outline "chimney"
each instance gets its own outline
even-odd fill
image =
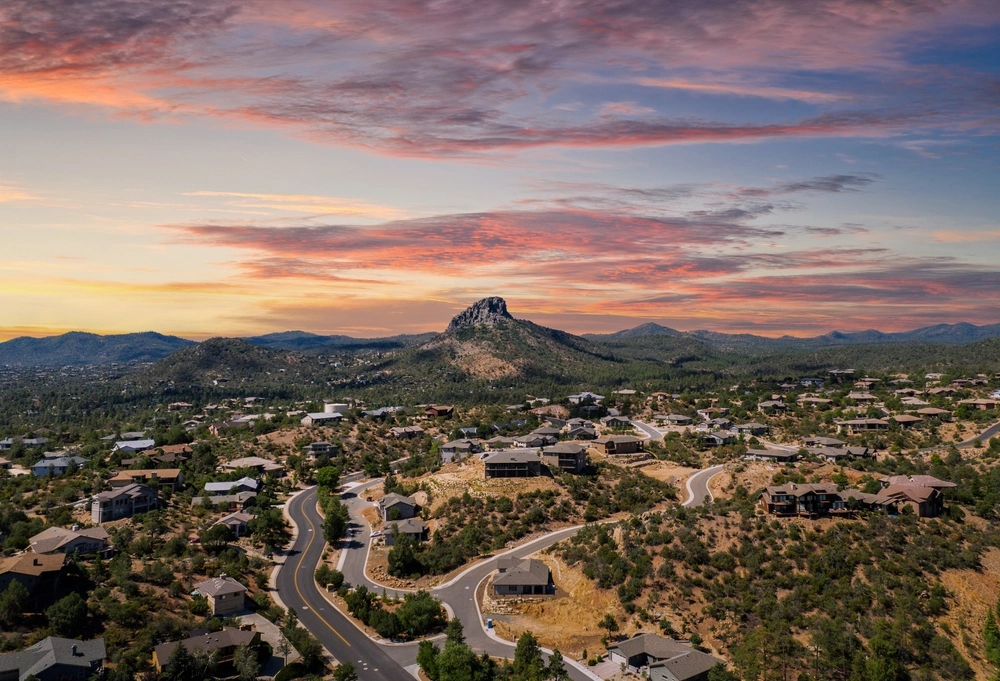
[[[35,557],[34,559],[33,557],[33,565],[35,566],[39,566],[40,564],[39,558]]]
[[[78,652],[78,648],[76,644],[71,645],[71,653],[73,657],[77,656]]]

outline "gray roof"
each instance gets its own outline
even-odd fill
[[[487,464],[518,463],[522,463],[534,461],[540,461],[539,453],[532,449],[513,449],[511,450],[500,451],[488,454],[483,460]]]
[[[548,455],[561,454],[569,454],[576,455],[587,451],[588,445],[566,442],[544,448],[543,453]]]
[[[214,597],[221,594],[227,594],[244,593],[248,589],[243,585],[234,579],[225,575],[215,578],[196,584],[195,588],[201,595]]]
[[[550,576],[549,569],[542,561],[531,559],[506,559],[500,558],[498,562],[498,570],[502,570],[494,580],[494,585],[508,585],[512,586],[531,585],[548,585]]]
[[[408,519],[386,522],[384,525],[384,533],[415,534],[423,534],[425,527],[425,523],[419,519]]]
[[[205,484],[204,489],[209,492],[227,492],[238,486],[245,486],[255,490],[258,488],[258,481],[248,477],[245,477],[235,481],[215,482],[209,482]]]
[[[411,497],[402,495],[395,493],[390,493],[381,498],[378,502],[380,508],[384,509],[399,504],[414,507],[417,505],[415,500]]]
[[[706,653],[691,649],[674,657],[651,664],[650,669],[664,668],[680,681],[684,681],[698,676],[707,672],[722,661]]]
[[[54,637],[49,637],[22,651],[0,655],[0,674],[16,670],[21,681],[32,675],[37,676],[55,665],[62,665],[80,667],[89,671],[95,665],[103,661],[106,656],[104,638],[85,641]],[[74,645],[77,653],[73,654]]]
[[[191,652],[198,650],[209,652],[214,650],[248,644],[252,642],[258,634],[254,631],[245,631],[235,628],[227,628],[219,632],[209,633],[175,642],[164,643],[153,648],[158,660],[163,664],[169,659],[170,655],[178,645],[182,645]]]
[[[151,494],[155,495],[158,491],[154,488],[137,483],[133,483],[128,485],[99,493],[94,496],[94,501],[98,503],[111,500],[122,497],[138,497],[147,494]]]
[[[608,647],[608,651],[616,651],[628,659],[643,654],[657,661],[669,660],[692,653],[696,653],[715,660],[709,668],[713,667],[718,660],[696,650],[686,641],[679,641],[654,634],[640,634],[625,641],[620,642]],[[677,677],[683,679],[689,677]]]

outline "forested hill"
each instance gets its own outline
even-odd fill
[[[92,333],[71,332],[61,335],[41,338],[19,337],[0,343],[0,365],[19,367],[68,366],[154,361],[164,358],[181,349],[195,345],[194,341],[178,337],[149,332],[102,336]]]

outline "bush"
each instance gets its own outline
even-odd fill
[[[343,573],[338,570],[331,568],[327,565],[323,564],[316,570],[315,579],[321,586],[335,590],[339,590],[343,584],[345,579]]]

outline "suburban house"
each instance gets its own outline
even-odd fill
[[[180,463],[189,459],[192,452],[191,446],[185,444],[171,445],[156,448],[156,450],[162,453],[150,455],[150,460],[156,464],[175,464]],[[142,460],[142,457],[135,457],[121,460],[121,466],[131,466]]]
[[[542,462],[549,467],[575,474],[581,473],[586,465],[586,459],[587,445],[572,443],[562,443],[542,449]]]
[[[787,516],[795,515],[810,516],[818,516],[833,513],[843,513],[847,511],[845,502],[839,495],[837,485],[832,483],[824,483],[804,484],[788,483],[781,486],[767,486],[760,498],[760,506],[767,514]]]
[[[70,554],[76,552],[86,554],[104,551],[109,547],[110,534],[103,528],[99,527],[80,529],[75,525],[73,529],[67,529],[59,527],[51,527],[31,537],[29,541],[31,551],[37,554]]]
[[[824,447],[835,448],[844,446],[846,442],[835,438],[817,436],[803,438],[803,443],[805,447]]]
[[[846,432],[850,434],[855,434],[873,431],[887,430],[889,426],[888,422],[881,419],[867,418],[855,419],[842,421],[837,424],[839,432]]]
[[[890,418],[902,427],[909,427],[923,421],[922,417],[904,414],[894,415]]]
[[[230,495],[241,492],[258,492],[261,484],[254,478],[244,477],[234,481],[209,482],[204,484],[204,489],[208,494],[213,495],[219,494]]]
[[[734,425],[729,429],[738,435],[751,436],[763,435],[768,433],[770,429],[768,425],[753,422],[747,423]]]
[[[151,449],[155,447],[155,440],[151,439],[133,439],[129,440],[120,440],[115,443],[111,452],[135,453]]]
[[[15,443],[20,442],[25,448],[36,447],[40,447],[45,445],[50,441],[46,438],[42,437],[33,438],[11,437],[0,440],[0,451],[12,449]]]
[[[549,444],[554,444],[558,439],[530,433],[529,434],[518,436],[513,438],[516,446],[522,448],[537,448],[545,446]]]
[[[236,538],[249,534],[249,522],[255,518],[255,515],[242,512],[235,512],[225,516],[212,525],[223,525],[229,528],[233,533]]]
[[[253,505],[257,495],[256,492],[239,492],[235,494],[208,496],[200,496],[192,498],[192,507],[202,505],[207,501],[211,502],[214,508],[221,510],[244,510]]]
[[[322,441],[315,441],[304,447],[303,451],[308,458],[314,459],[319,456],[335,456],[337,453],[337,447],[328,442]]]
[[[486,441],[486,445],[490,451],[499,451],[514,448],[518,445],[513,438],[501,436],[497,436]]]
[[[758,404],[758,410],[764,413],[784,412],[787,408],[786,402],[779,400],[766,400],[768,401],[763,401]]]
[[[735,441],[735,436],[733,434],[726,432],[706,432],[701,435],[702,442],[709,446],[722,446],[730,444]]]
[[[875,506],[891,515],[897,515],[903,512],[908,506],[917,517],[936,517],[944,511],[943,495],[938,488],[909,485],[891,485],[880,490],[875,499]]]
[[[841,448],[833,447],[813,447],[808,449],[810,453],[829,462],[836,463],[845,460],[851,460],[857,458],[872,458],[875,454],[867,447],[862,446],[860,447],[854,446]]]
[[[202,595],[208,600],[212,616],[228,617],[241,612],[245,609],[244,601],[247,588],[242,584],[222,573],[222,576],[196,584],[194,593]]]
[[[590,401],[596,404],[601,402],[605,397],[588,391],[585,391],[578,394],[568,396],[568,400],[570,404],[578,405],[584,402]]]
[[[106,655],[105,643],[103,638],[85,641],[53,637],[48,637],[21,651],[0,655],[0,681],[24,681],[29,678],[41,681],[63,681],[73,679],[89,679],[101,673]]]
[[[932,407],[927,407],[916,410],[916,413],[922,417],[929,418],[936,418],[942,421],[950,421],[952,415],[950,411],[943,409]]]
[[[539,455],[535,450],[516,449],[490,453],[484,457],[485,471],[485,478],[535,477],[541,474],[541,460]]]
[[[405,518],[407,519],[387,521],[384,525],[383,530],[383,535],[386,546],[392,546],[397,536],[404,535],[409,536],[418,542],[426,539],[427,531],[425,524],[422,520],[411,518]]]
[[[418,438],[423,436],[424,430],[418,426],[390,427],[389,433],[391,437],[398,439],[403,439]]]
[[[234,472],[241,469],[250,469],[255,470],[258,474],[263,475],[268,473],[283,474],[285,470],[283,465],[261,457],[251,456],[236,459],[220,465],[219,469],[224,472]]]
[[[594,441],[594,445],[601,450],[607,455],[616,455],[637,453],[643,450],[643,440],[629,435],[619,435],[615,436],[606,436],[599,438]]]
[[[37,477],[42,477],[54,475],[61,475],[75,467],[78,468],[87,463],[86,459],[76,456],[61,456],[53,458],[44,458],[31,466],[32,473]]]
[[[162,488],[169,488],[173,491],[178,491],[183,488],[184,476],[180,469],[157,469],[123,470],[108,480],[109,484],[114,488],[123,487],[136,483],[145,484]]]
[[[774,450],[748,449],[747,453],[743,458],[746,460],[788,464],[797,461],[800,457],[797,452],[790,452],[783,450]]]
[[[261,638],[259,632],[249,629],[224,627],[220,632],[211,632],[185,639],[181,641],[164,643],[153,648],[153,663],[157,671],[161,671],[168,661],[175,648],[181,645],[193,654],[197,651],[214,654],[217,664],[224,665],[232,662],[237,648],[242,645],[249,645],[256,642]]]
[[[630,419],[620,416],[607,416],[600,419],[601,424],[606,428],[613,429],[632,429],[633,427]]]
[[[998,402],[997,400],[989,399],[983,399],[968,399],[959,401],[958,405],[969,405],[973,407],[977,410],[992,410],[997,408]]]
[[[497,573],[493,581],[493,590],[496,595],[548,595],[554,593],[554,588],[548,566],[540,560],[511,558],[498,558],[497,565]]]
[[[898,486],[923,487],[936,489],[940,491],[946,489],[958,487],[956,483],[949,481],[941,480],[933,476],[927,475],[898,475],[881,478],[879,480],[883,487]]]
[[[411,497],[402,495],[395,493],[391,493],[378,500],[378,505],[383,521],[406,519],[414,517],[416,514],[417,502]]]
[[[94,496],[91,507],[92,521],[97,524],[128,517],[157,509],[159,505],[159,492],[157,488],[134,483],[109,491],[101,492]]]
[[[597,438],[597,434],[592,425],[588,424],[587,426],[575,427],[569,429],[566,435],[569,440],[594,440]]]
[[[553,444],[558,441],[561,433],[561,427],[543,426],[530,431],[532,435],[536,435],[545,438],[549,440],[549,444]]]
[[[693,421],[692,417],[684,415],[674,414],[665,415],[665,420],[668,425],[677,426],[688,426],[692,425]]]
[[[424,414],[428,417],[434,418],[451,416],[454,411],[454,406],[438,405],[431,405],[426,408]]]
[[[846,397],[851,400],[861,403],[878,402],[878,397],[870,393],[864,392],[855,392],[851,391]]]
[[[66,558],[64,554],[41,555],[34,553],[28,552],[20,555],[6,558],[0,558],[0,593],[4,593],[12,582],[17,581],[32,594],[41,597],[54,595],[65,564]],[[0,672],[0,679],[4,678]]]
[[[481,447],[479,443],[468,439],[459,439],[441,445],[439,450],[444,461],[450,461],[457,458],[460,459],[471,454],[481,452]]]
[[[343,418],[343,414],[335,412],[330,413],[324,412],[309,413],[300,420],[300,425],[309,427],[313,426],[330,425],[338,422]]]
[[[638,634],[633,638],[608,646],[610,660],[614,663],[624,664],[628,670],[637,673],[645,670],[650,681],[705,681],[711,669],[722,661],[708,654],[694,649],[689,642],[670,639],[653,634]]]

